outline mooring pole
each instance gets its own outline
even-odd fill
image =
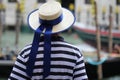
[[[17,2],[17,6],[16,15],[16,27],[15,25],[16,33],[15,44],[16,48],[18,48],[19,38],[20,29],[21,23],[21,15],[20,8],[20,4],[21,3]]]
[[[112,13],[112,6],[110,6],[110,10],[109,21],[109,46],[108,44],[109,48],[109,53],[112,53],[112,51],[113,42],[112,37],[113,39],[112,32],[112,24],[113,26],[112,21],[113,23],[112,16],[113,18]]]
[[[96,33],[97,47],[97,57],[98,61],[100,61],[100,57],[101,45],[100,33],[100,29],[98,25],[97,16],[97,5],[96,1],[94,1],[95,11],[95,21],[96,29]],[[103,76],[102,73],[102,64],[98,65],[98,71],[97,69],[98,76],[98,80],[101,80]]]
[[[0,10],[0,43],[1,45],[2,35],[3,29],[2,25],[1,14],[1,8]]]
[[[2,38],[1,40],[3,32],[3,31],[2,18],[2,9],[3,3],[2,5],[2,0],[0,0],[0,45],[1,43]]]

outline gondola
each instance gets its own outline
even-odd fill
[[[81,39],[87,43],[95,47],[96,47],[97,42],[96,41],[96,28],[97,27],[93,26],[86,25],[82,23],[76,22],[74,25],[73,30],[76,32],[80,39]],[[109,30],[107,25],[99,25],[100,30],[100,34],[101,44],[103,50],[108,51],[109,37]],[[120,30],[116,28],[113,28],[112,31],[112,35],[113,49],[115,45],[120,45]]]

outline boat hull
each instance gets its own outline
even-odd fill
[[[85,42],[93,46],[93,47],[97,47],[96,34],[96,28],[91,26],[87,28],[86,26],[78,23],[74,25],[73,30],[77,33],[78,37],[84,41]],[[101,47],[102,45],[101,49],[107,52],[108,52],[108,48],[109,44],[108,46],[109,42],[109,31],[107,30],[102,30],[101,28],[100,33],[100,37]],[[118,31],[112,30],[112,46],[113,50],[116,44],[119,45],[120,45],[120,31],[116,30]]]
[[[102,64],[103,78],[106,78],[118,75],[120,75],[120,68],[119,70],[120,66],[120,58],[113,58],[115,59],[111,59],[106,61]],[[86,63],[86,69],[89,79],[90,80],[96,80],[98,78],[98,74],[97,71],[98,67],[94,65],[92,65],[88,63]]]
[[[87,41],[91,40],[96,42],[96,33],[92,34],[88,32],[85,32],[81,30],[78,28],[74,28],[75,32],[77,33],[80,38],[86,41]],[[101,35],[101,42],[104,43],[108,43],[109,39],[109,37],[104,35]],[[120,44],[120,38],[118,37],[113,37],[113,43],[116,44]]]
[[[96,38],[96,27],[95,26],[91,26],[85,25],[81,23],[77,22],[76,21],[74,25],[73,26],[73,30],[74,28],[75,32],[77,32],[80,38],[86,40],[94,40],[95,42]],[[107,26],[102,25],[104,26],[99,26],[100,30],[100,32],[101,42],[108,43],[109,37],[109,29],[105,27],[109,27]],[[113,40],[112,38],[113,42],[113,43],[118,44],[120,44],[120,31],[116,29],[113,29],[111,32],[112,36]]]

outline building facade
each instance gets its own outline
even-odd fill
[[[98,19],[98,24],[101,25],[109,25],[110,8],[111,5],[112,8],[112,14],[113,20],[113,24],[115,27],[119,25],[120,25],[120,15],[119,17],[120,13],[120,0],[95,0],[96,2],[97,3],[97,7],[98,17],[97,15]],[[93,7],[94,3],[93,2],[94,0],[77,0],[75,2],[75,14],[78,22],[81,22],[85,24],[93,25],[95,24],[94,21],[95,23],[94,18],[95,14],[94,11],[95,13],[94,9],[94,5]]]
[[[3,16],[6,16],[2,18],[4,19],[3,20],[6,25],[15,25],[16,23],[16,18],[17,12],[16,12],[18,7],[17,6],[17,1],[19,2],[20,6],[21,13],[23,17],[24,24],[27,24],[27,17],[30,12],[31,11],[37,8],[43,3],[49,0],[0,0],[0,10],[2,11]],[[76,21],[81,22],[85,24],[95,25],[94,24],[94,18],[95,14],[94,13],[94,9],[93,2],[94,0],[57,0],[58,1],[62,4],[62,6],[67,8],[71,10],[75,14],[76,18]],[[95,0],[97,2],[97,4],[98,20],[99,24],[107,24],[108,26],[109,22],[109,11],[111,5],[113,9],[113,17],[114,25],[116,26],[120,24],[120,16],[119,18],[120,12],[120,0]],[[2,8],[1,6],[2,4],[3,6]],[[1,9],[5,8],[4,9],[4,10]]]

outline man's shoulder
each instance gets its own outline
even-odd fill
[[[60,41],[56,42],[53,42],[53,45],[57,45],[63,47],[67,47],[72,49],[79,50],[79,48],[75,45],[71,43],[64,41]]]
[[[31,47],[33,45],[30,44],[28,45],[27,45],[23,48],[20,50],[19,55],[23,56],[21,57],[25,57],[30,53]]]

